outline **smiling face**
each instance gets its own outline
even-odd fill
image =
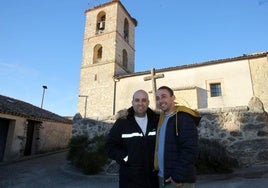
[[[143,90],[139,90],[135,92],[133,96],[132,104],[135,114],[135,116],[142,117],[144,117],[148,108],[149,104],[148,93]]]
[[[174,104],[175,96],[166,89],[158,89],[158,91],[156,93],[156,101],[158,108],[162,109],[165,115],[169,114],[174,111],[175,107],[175,102]]]

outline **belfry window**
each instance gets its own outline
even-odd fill
[[[129,39],[129,24],[127,19],[125,17],[124,24],[124,29],[123,34],[124,38],[128,43]]]
[[[100,47],[97,52],[97,58],[100,59],[102,58],[102,47]]]
[[[94,64],[99,63],[100,63],[100,62],[102,58],[103,49],[101,45],[99,44],[98,44],[94,47],[93,62]]]
[[[97,33],[101,33],[105,30],[105,26],[106,16],[105,12],[100,12],[97,17],[96,34]]]

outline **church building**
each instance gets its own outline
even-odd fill
[[[148,70],[141,72],[134,72],[135,63],[135,29],[137,22],[128,12],[122,3],[118,0],[113,0],[109,2],[102,4],[91,9],[85,10],[86,18],[80,79],[78,102],[78,111],[82,116],[95,119],[102,119],[115,114],[121,109],[130,107],[133,93],[139,89],[143,89],[149,93],[150,101],[150,107],[155,110],[155,90],[159,87],[165,85],[171,87],[174,91],[177,103],[184,105],[193,109],[238,107],[236,106],[247,106],[252,97],[257,97],[262,101],[265,111],[268,111],[268,52],[263,52],[225,59],[215,60],[188,65]]]

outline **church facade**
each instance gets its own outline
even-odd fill
[[[155,89],[164,85],[171,87],[175,91],[176,102],[194,109],[235,107],[240,106],[247,106],[252,97],[257,97],[262,101],[265,111],[268,111],[268,52],[258,53],[225,59],[217,60],[195,64],[164,68],[155,70],[155,69],[134,73],[135,59],[135,29],[137,22],[127,11],[123,5],[119,0],[113,0],[109,2],[95,7],[86,11],[86,20],[84,38],[82,63],[81,67],[78,103],[78,111],[82,116],[95,119],[99,119],[116,114],[121,109],[130,107],[133,93],[139,89],[143,89],[149,93],[150,101],[150,107],[155,109]]]

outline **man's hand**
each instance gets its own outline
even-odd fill
[[[179,187],[183,185],[183,183],[178,183],[173,180],[172,177],[169,177],[169,178],[165,180],[165,182],[170,183],[171,183],[176,186]]]

